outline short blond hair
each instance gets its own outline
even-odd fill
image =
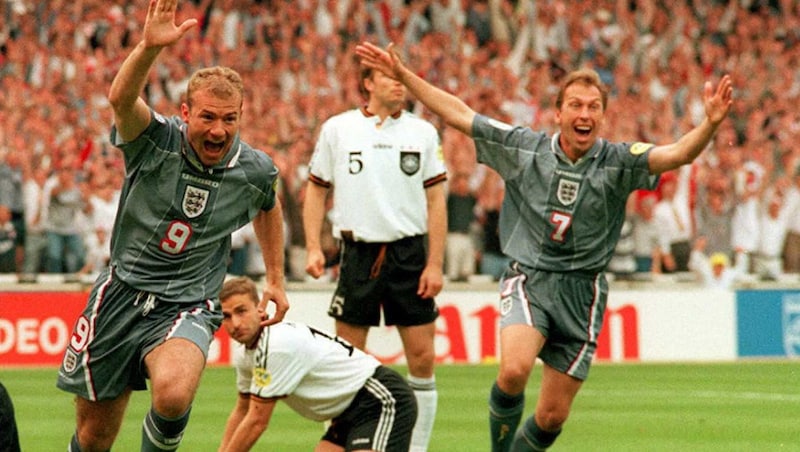
[[[215,66],[197,70],[191,77],[188,83],[187,92],[187,105],[191,106],[194,93],[201,90],[207,90],[215,96],[221,98],[230,98],[238,94],[241,103],[244,95],[244,84],[239,73],[231,68],[222,66]]]
[[[256,305],[259,301],[259,297],[257,288],[254,282],[250,279],[246,277],[236,277],[225,282],[219,295],[219,299],[223,301],[235,295],[247,295]]]

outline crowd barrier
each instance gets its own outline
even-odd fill
[[[780,357],[800,357],[800,284],[753,285],[732,290],[709,290],[690,284],[617,283],[611,284],[608,306],[595,358],[599,362],[654,362],[731,361],[743,358]],[[73,323],[84,307],[89,287],[84,283],[17,284],[0,282],[0,366],[57,366],[69,342]],[[437,361],[441,363],[469,363],[494,362],[498,356],[498,291],[495,283],[448,283],[437,299],[441,315],[437,321],[436,342]],[[334,287],[329,283],[292,283],[288,288],[291,307],[286,319],[302,322],[333,331],[333,321],[325,314]],[[404,362],[402,346],[393,326],[371,329],[367,349],[385,363],[400,364]],[[226,365],[230,363],[232,342],[223,330],[216,333],[209,357],[209,364]]]

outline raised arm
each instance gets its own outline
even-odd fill
[[[119,137],[125,141],[133,140],[148,126],[150,119],[149,108],[140,96],[146,82],[150,69],[163,48],[176,42],[191,28],[197,24],[197,19],[189,19],[178,25],[174,24],[178,0],[150,0],[141,40],[123,62],[111,85],[108,96],[109,101],[114,111],[114,120]]]
[[[651,174],[659,174],[692,162],[706,147],[712,138],[719,125],[727,116],[732,104],[732,82],[729,75],[724,75],[714,90],[710,81],[704,84],[704,101],[706,117],[700,124],[672,144],[657,146],[649,153],[649,166]]]
[[[275,305],[275,311],[273,315],[261,322],[262,326],[267,326],[282,321],[289,308],[289,304],[285,290],[284,249],[283,216],[281,202],[276,199],[275,207],[268,211],[260,211],[253,221],[254,230],[261,249],[266,271],[266,282],[261,303],[258,308],[266,310],[266,304],[272,301]]]
[[[402,62],[391,44],[384,50],[367,41],[356,47],[356,53],[360,56],[362,65],[382,72],[396,79],[405,85],[410,92],[432,112],[443,119],[449,125],[466,134],[471,136],[473,119],[476,113],[459,98],[432,85],[407,68]]]

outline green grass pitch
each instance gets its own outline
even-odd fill
[[[569,421],[552,451],[800,451],[800,361],[782,360],[715,364],[596,364],[576,400]],[[442,365],[437,368],[439,407],[430,451],[487,451],[487,393],[496,373],[495,365]],[[64,451],[74,428],[73,398],[55,387],[56,369],[12,369],[0,367],[0,378],[13,397],[23,452]],[[205,372],[181,451],[216,451],[227,416],[235,400],[234,372],[229,367],[212,367]],[[321,425],[300,417],[280,402],[269,428],[254,450],[283,451],[311,451],[324,430]],[[133,396],[114,451],[138,451],[141,419],[149,406],[149,392],[137,392]],[[540,372],[538,366],[532,376],[526,396],[526,417],[533,411]]]

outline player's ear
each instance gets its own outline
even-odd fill
[[[180,106],[181,111],[181,115],[184,122],[187,122],[189,118],[189,108],[188,104],[184,102],[185,103],[181,103],[181,108]]]

